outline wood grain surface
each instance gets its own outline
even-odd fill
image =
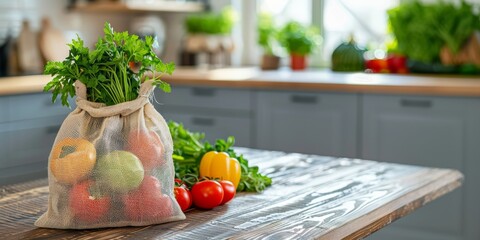
[[[212,69],[178,68],[172,76],[165,75],[161,78],[175,86],[207,86],[233,88],[267,89],[309,91],[323,91],[344,92],[363,93],[404,94],[446,96],[463,96],[480,97],[480,76],[467,76],[458,75],[454,76],[442,75],[408,75],[353,73],[338,73],[325,70],[289,71],[291,70],[261,71],[256,68],[234,68]],[[35,75],[31,76],[0,78],[0,95],[15,94],[29,92],[40,92],[45,84],[51,80],[50,76]]]
[[[47,209],[48,189],[46,179],[8,186],[0,187],[0,239],[175,239],[358,239],[369,235],[399,218],[460,186],[464,176],[456,170],[429,168],[361,160],[266,151],[238,148],[252,163],[256,164],[267,174],[273,178],[273,186],[262,193],[241,193],[229,204],[207,211],[193,209],[186,213],[187,219],[183,221],[143,227],[133,227],[85,230],[62,230],[35,228],[33,222]]]
[[[48,238],[65,239],[227,239],[357,239],[365,237],[405,215],[460,186],[463,179],[462,174],[456,170],[428,168],[354,159],[336,158],[255,150],[239,148],[251,162],[256,164],[267,174],[273,178],[273,186],[262,193],[240,193],[231,203],[209,211],[191,210],[186,213],[187,219],[183,221],[151,226],[84,230],[62,230],[35,228],[32,223],[46,210],[48,197],[48,188],[46,179],[15,185],[0,187],[0,239],[43,239]]]

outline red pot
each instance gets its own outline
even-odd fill
[[[306,57],[305,55],[301,55],[293,54],[293,52],[290,56],[291,60],[291,69],[295,71],[302,70],[306,69],[307,66]]]

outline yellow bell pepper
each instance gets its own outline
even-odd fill
[[[231,181],[236,189],[239,183],[241,175],[241,168],[240,164],[237,159],[231,158],[227,153],[223,152],[210,151],[203,156],[200,164],[199,171],[200,177],[218,178],[222,180],[227,180]]]

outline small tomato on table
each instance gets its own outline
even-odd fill
[[[73,184],[80,181],[90,173],[94,167],[96,160],[96,150],[93,144],[84,139],[78,138],[66,138],[56,143],[51,152],[50,165],[51,172],[56,180],[61,183],[68,184]]]
[[[178,203],[182,211],[184,212],[189,209],[192,205],[192,196],[189,190],[183,187],[175,187],[174,189],[174,193],[176,200]]]
[[[236,189],[232,182],[231,182],[227,180],[222,180],[218,182],[221,184],[219,185],[221,185],[224,192],[224,195],[221,205],[223,205],[229,202],[234,198],[236,193]]]
[[[192,197],[193,199],[193,203],[196,207],[204,209],[212,209],[217,206],[221,205],[224,196],[224,192],[221,184],[213,180],[207,180],[199,182],[194,184],[191,190]]]

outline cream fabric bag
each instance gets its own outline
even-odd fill
[[[140,226],[186,219],[176,201],[173,192],[174,182],[174,172],[172,156],[173,142],[166,122],[148,100],[154,89],[151,80],[142,84],[139,96],[136,100],[111,106],[86,100],[86,86],[77,80],[76,84],[77,108],[66,117],[58,133],[49,157],[49,188],[50,192],[47,211],[34,224],[39,227],[67,229],[79,229],[126,226]]]

